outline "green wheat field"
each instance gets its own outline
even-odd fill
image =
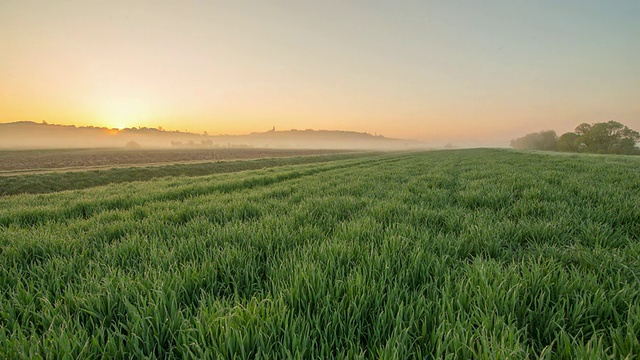
[[[225,358],[331,358],[572,359],[639,358],[640,348],[640,157],[542,153],[494,149],[466,150],[338,155],[293,160],[237,162],[223,171],[204,164],[181,165],[181,172],[145,177],[142,169],[116,169],[95,173],[47,173],[1,178],[0,208],[0,358]],[[40,194],[18,194],[21,184]]]

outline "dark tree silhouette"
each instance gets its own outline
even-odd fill
[[[125,146],[125,148],[130,149],[140,149],[141,147],[137,142],[133,141],[129,141]]]
[[[547,150],[552,151],[557,150],[557,136],[555,130],[547,130],[539,132],[526,135],[523,137],[515,139],[511,141],[511,147],[518,149],[541,150]]]

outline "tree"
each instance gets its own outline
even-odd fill
[[[560,136],[558,140],[557,147],[559,151],[572,152],[579,152],[579,147],[578,140],[579,136],[577,133],[569,132]]]
[[[582,124],[577,127],[575,132],[578,136],[576,143],[579,149],[586,152],[597,153],[624,154],[632,154],[640,152],[635,144],[640,140],[640,133],[639,133],[616,121],[610,121],[605,123]]]
[[[592,125],[586,123],[582,123],[576,127],[575,132],[578,136],[582,136],[587,133],[591,131],[591,129]]]
[[[125,148],[130,149],[140,149],[141,147],[137,142],[133,141],[129,141],[125,146]]]
[[[546,150],[553,151],[557,149],[557,141],[558,139],[555,130],[547,130],[539,132],[528,134],[523,137],[515,139],[511,141],[511,147],[518,149],[541,150]]]

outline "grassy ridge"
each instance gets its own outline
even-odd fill
[[[200,176],[221,173],[226,173],[280,166],[314,163],[361,157],[364,153],[352,153],[350,154],[322,155],[273,158],[267,158],[248,160],[222,161],[149,166],[123,166],[98,170],[74,171],[63,171],[43,173],[13,175],[9,176],[0,176],[0,196],[29,193],[34,194],[49,193],[67,190],[82,189],[109,184],[139,181],[144,181],[157,178],[183,176]]]
[[[83,358],[95,356],[144,357],[379,358],[442,357],[469,358],[636,358],[640,353],[640,162],[636,159],[596,156],[563,156],[496,150],[466,150],[366,157],[193,178],[162,179],[44,195],[21,195],[0,199],[0,283],[4,284],[0,300],[0,357],[70,356]]]

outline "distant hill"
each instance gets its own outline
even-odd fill
[[[349,131],[325,130],[297,130],[256,132],[244,135],[205,135],[176,131],[168,131],[151,128],[127,128],[121,130],[89,126],[79,127],[72,125],[56,125],[26,121],[0,124],[0,148],[8,149],[15,148],[93,148],[124,147],[129,143],[133,142],[144,148],[166,148],[170,147],[185,148],[246,147],[271,148],[329,149],[403,149],[424,147],[424,144],[416,141],[390,138],[379,135]]]

